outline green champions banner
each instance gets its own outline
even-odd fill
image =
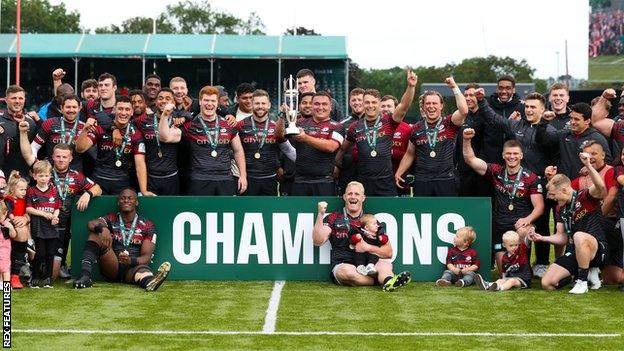
[[[317,201],[328,201],[328,212],[342,210],[343,202],[340,198],[279,197],[141,197],[138,212],[155,222],[158,234],[152,267],[169,260],[172,264],[171,279],[180,280],[330,280],[330,242],[319,248],[313,245],[312,234],[317,208]],[[458,228],[468,225],[473,226],[478,234],[474,245],[482,261],[481,272],[490,272],[490,245],[491,207],[489,199],[481,198],[367,198],[364,204],[365,212],[374,214],[378,220],[385,223],[394,252],[393,260],[395,272],[409,270],[417,281],[432,281],[439,278],[443,269],[448,247],[452,246],[454,233]],[[74,275],[79,274],[82,251],[87,234],[86,222],[117,209],[115,197],[94,198],[87,211],[81,213],[74,208],[72,219],[72,258]]]

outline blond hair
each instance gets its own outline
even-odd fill
[[[34,174],[52,173],[52,166],[49,161],[45,160],[40,160],[36,162],[35,163],[32,168]]]
[[[15,195],[15,189],[18,184],[22,182],[26,184],[26,186],[28,186],[28,182],[26,178],[21,177],[20,172],[15,170],[12,170],[10,174],[7,183],[7,194],[10,195]]]
[[[466,227],[459,228],[456,233],[456,236],[463,239],[464,240],[470,245],[476,240],[476,232],[473,227],[469,226],[464,226]]]
[[[359,188],[359,191],[360,189],[363,195],[365,191],[363,184],[357,181],[350,181],[345,188],[345,194],[346,192],[346,191],[349,187],[354,186]]]
[[[518,243],[520,238],[519,234],[515,231],[510,231],[512,230],[505,232],[502,237],[503,244],[504,243],[508,244],[513,243]]]
[[[364,214],[360,219],[361,226],[364,228],[369,224],[373,222],[375,222],[378,220],[371,214]]]
[[[562,174],[557,174],[553,176],[553,177],[547,184],[547,188],[556,187],[554,188],[559,188],[563,186],[568,186],[572,185],[570,179],[566,176]]]

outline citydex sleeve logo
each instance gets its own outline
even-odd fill
[[[318,256],[314,254],[315,250],[312,238],[312,230],[315,218],[313,213],[239,213],[227,212],[221,213],[211,212],[200,214],[193,212],[182,212],[175,216],[172,226],[172,248],[174,260],[181,264],[188,265],[200,263],[211,264],[230,264],[243,265],[250,264],[251,259],[261,265],[280,264],[298,265],[330,264],[330,244],[328,243],[319,248]],[[467,224],[465,218],[457,213],[445,213],[434,219],[432,213],[405,213],[398,215],[387,213],[377,213],[376,217],[380,222],[384,222],[394,251],[393,260],[401,265],[428,265],[444,263],[449,245],[453,242],[454,232]]]

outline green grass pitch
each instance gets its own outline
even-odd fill
[[[624,82],[624,55],[620,56],[601,56],[593,58],[589,58],[589,81],[620,82]]]
[[[535,280],[533,289],[500,293],[485,292],[472,288],[437,288],[431,283],[415,283],[392,293],[382,292],[379,287],[350,288],[340,287],[327,282],[288,282],[283,286],[274,334],[262,334],[265,317],[274,282],[263,281],[257,282],[167,282],[156,293],[147,293],[135,286],[97,282],[92,289],[74,290],[67,284],[57,283],[54,289],[25,289],[12,292],[12,348],[19,350],[203,350],[207,349],[270,350],[278,349],[291,350],[377,350],[382,349],[421,350],[622,350],[624,346],[624,294],[611,285],[581,296],[571,296],[566,289],[549,293],[539,289],[539,281]],[[570,335],[575,333],[593,335],[589,336]]]

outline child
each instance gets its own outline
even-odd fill
[[[476,280],[480,289],[490,291],[502,291],[514,288],[531,288],[532,270],[529,261],[529,251],[527,243],[528,238],[522,237],[516,231],[508,231],[503,234],[502,239],[506,252],[503,256],[502,261],[502,278],[492,283],[483,280],[481,276],[477,275]]]
[[[11,239],[16,237],[16,233],[14,228],[9,219],[7,218],[8,210],[4,202],[0,202],[0,230],[2,233],[0,236],[0,281],[9,281],[11,278]]]
[[[7,208],[8,218],[16,231],[16,235],[11,244],[11,284],[13,289],[19,289],[23,288],[19,276],[20,271],[26,264],[26,258],[28,242],[30,238],[30,231],[29,226],[30,218],[26,212],[26,202],[25,198],[28,185],[28,181],[20,176],[19,171],[11,171],[7,185],[7,192],[3,198]]]
[[[447,271],[446,269],[441,278],[436,281],[436,285],[440,287],[445,286],[449,286],[453,284],[458,287],[468,286],[474,283],[476,272],[480,266],[480,262],[475,249],[470,247],[476,239],[476,233],[473,227],[466,226],[458,229],[453,241],[454,246],[448,250],[446,262]]]
[[[27,202],[27,212],[32,216],[31,225],[31,230],[37,249],[34,262],[33,275],[30,284],[31,288],[38,288],[39,279],[43,279],[43,288],[52,288],[52,271],[55,254],[57,250],[59,235],[55,227],[59,221],[59,214],[61,206],[61,201],[56,188],[50,185],[52,166],[47,160],[36,162],[33,167],[33,174],[37,184],[33,187],[29,188],[26,196]],[[45,264],[45,273],[41,268]]]
[[[384,234],[380,231],[380,226],[376,218],[371,214],[365,214],[360,218],[361,228],[357,231],[350,233],[350,239],[352,248],[362,239],[370,245],[381,246],[388,242],[388,236]],[[369,253],[360,253],[356,252],[354,255],[354,263],[358,272],[363,275],[375,276],[377,272],[375,265],[379,259],[377,255]]]

